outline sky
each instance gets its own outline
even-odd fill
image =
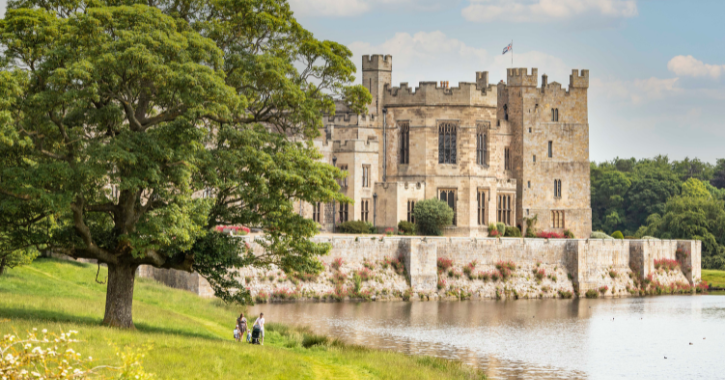
[[[423,81],[475,82],[475,71],[489,71],[492,84],[504,79],[511,62],[511,54],[501,55],[503,48],[513,40],[513,67],[538,68],[539,75],[547,74],[550,82],[556,81],[568,87],[571,69],[590,69],[589,99],[590,159],[598,162],[619,157],[644,158],[662,154],[678,160],[687,157],[713,162],[718,158],[725,158],[725,30],[721,15],[725,14],[725,1],[625,0],[289,0],[298,20],[319,39],[336,41],[349,47],[359,68],[363,54],[389,54],[393,56],[393,86],[405,81],[414,86]]]
[[[633,0],[288,0],[298,20],[319,39],[335,41],[349,46],[358,69],[363,54],[389,54],[393,56],[393,86],[406,81],[413,87],[422,81],[474,82],[476,71],[489,71],[491,84],[505,78],[506,68],[511,66],[511,54],[501,55],[503,48],[513,40],[513,67],[538,68],[539,75],[547,74],[550,82],[556,81],[567,87],[572,69],[590,69],[589,99],[590,159],[598,162],[619,157],[644,158],[662,154],[678,160],[687,157],[713,162],[718,158],[725,158],[725,30],[721,16],[725,13],[725,1]],[[0,14],[4,14],[5,0],[0,0]]]

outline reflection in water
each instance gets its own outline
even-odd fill
[[[252,313],[264,312],[268,321],[312,326],[318,332],[342,338],[345,342],[415,354],[424,354],[459,360],[483,368],[491,379],[602,379],[621,378],[644,379],[681,379],[686,378],[725,379],[725,361],[721,358],[725,337],[725,296],[664,296],[645,298],[590,300],[523,300],[507,302],[485,301],[461,302],[384,302],[356,304],[352,303],[301,303],[258,305],[250,309]]]

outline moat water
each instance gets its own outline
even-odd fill
[[[321,333],[341,338],[344,342],[415,354],[421,354],[454,359],[482,368],[490,379],[725,379],[725,295],[663,296],[642,298],[553,300],[434,302],[311,303],[268,304],[255,306],[249,312],[257,313],[263,310],[267,321],[310,326]]]

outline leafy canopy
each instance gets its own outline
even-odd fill
[[[333,113],[336,100],[359,112],[372,100],[366,89],[353,83],[355,69],[349,49],[335,42],[318,40],[295,20],[286,0],[181,0],[172,2],[20,0],[10,2],[0,28],[0,239],[11,252],[30,247],[53,250],[75,257],[92,258],[113,266],[152,265],[156,267],[198,271],[206,276],[223,299],[249,300],[247,292],[233,277],[233,267],[276,264],[286,270],[319,271],[317,257],[330,249],[307,239],[316,233],[316,224],[294,213],[292,201],[319,202],[348,201],[337,192],[340,171],[322,162],[311,140],[319,135],[322,114]],[[264,255],[253,255],[245,246],[212,232],[216,225],[241,225],[262,228],[266,238]]]

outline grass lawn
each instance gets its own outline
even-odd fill
[[[10,332],[23,334],[33,328],[55,331],[79,330],[82,343],[77,343],[77,351],[103,364],[118,364],[112,342],[120,346],[134,346],[153,345],[144,360],[144,368],[161,379],[445,379],[482,379],[484,374],[459,363],[428,357],[414,357],[386,351],[379,351],[332,342],[307,348],[315,339],[307,330],[268,324],[264,346],[254,346],[236,342],[231,338],[235,317],[243,309],[226,305],[217,300],[203,299],[191,293],[169,288],[147,279],[137,279],[134,296],[134,320],[137,331],[111,329],[101,326],[105,299],[105,285],[95,282],[97,267],[93,265],[39,258],[32,265],[11,270],[0,278],[0,336]],[[106,279],[105,269],[101,268],[99,279]]]
[[[702,280],[707,281],[710,286],[712,287],[725,288],[725,271],[719,270],[706,270],[702,269]]]

